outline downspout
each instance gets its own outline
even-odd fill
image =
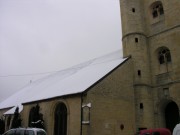
[[[81,93],[81,114],[80,123],[81,121],[80,125],[81,123],[80,131],[80,135],[82,135],[82,109],[83,97],[83,93]]]

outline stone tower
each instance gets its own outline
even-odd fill
[[[134,76],[134,84],[136,119],[136,129],[150,128],[161,127],[166,127],[172,130],[176,124],[180,122],[180,117],[179,113],[180,107],[180,55],[177,54],[180,52],[180,16],[179,18],[180,10],[180,0],[174,0],[170,1],[166,0],[120,0],[121,11],[122,25],[122,31],[123,35],[122,39],[123,43],[123,57],[131,56],[133,64]]]

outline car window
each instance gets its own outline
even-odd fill
[[[153,131],[152,135],[160,135],[160,132],[156,132],[158,131],[154,132]]]
[[[136,132],[135,135],[140,135],[140,132]]]
[[[148,132],[146,133],[142,134],[144,135],[150,135],[150,133]]]
[[[45,135],[47,134],[43,131],[37,131],[37,135]]]
[[[9,131],[3,135],[14,135],[15,134],[15,130],[11,130]]]
[[[15,133],[15,135],[24,135],[25,130],[21,129],[17,129]]]
[[[25,133],[25,135],[35,135],[33,130],[26,130]]]

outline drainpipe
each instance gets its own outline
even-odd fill
[[[80,135],[82,135],[82,107],[83,97],[83,93],[81,93],[81,115],[80,122],[81,122],[80,125],[81,123]]]

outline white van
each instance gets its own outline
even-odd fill
[[[173,130],[173,135],[180,135],[180,124],[177,124]]]
[[[43,129],[37,128],[14,128],[16,129],[11,129],[4,133],[3,135],[47,135],[45,131]]]

